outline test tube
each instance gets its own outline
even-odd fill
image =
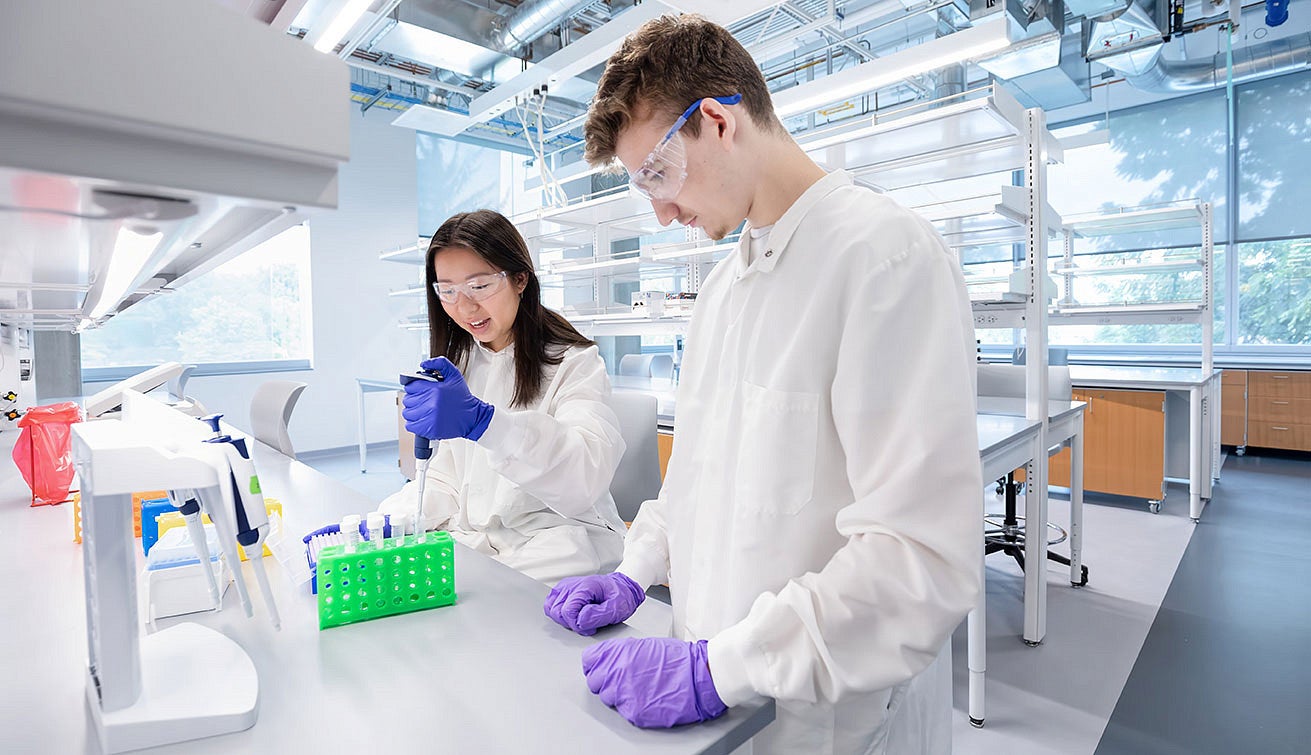
[[[385,520],[385,516],[379,512],[372,512],[367,515],[366,519],[369,537],[369,539],[379,549],[383,547]]]
[[[346,552],[354,553],[357,545],[361,542],[360,526],[361,518],[359,515],[347,515],[341,520],[340,527],[340,532],[343,537],[346,547]]]
[[[392,537],[399,541],[402,540],[407,531],[409,519],[408,514],[391,514],[391,519]]]

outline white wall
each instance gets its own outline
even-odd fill
[[[415,370],[428,349],[419,334],[398,328],[400,319],[423,308],[419,298],[389,297],[387,292],[413,284],[418,278],[420,267],[380,261],[378,252],[413,244],[417,235],[417,189],[415,131],[389,125],[394,112],[378,109],[362,114],[352,106],[350,161],[339,172],[339,208],[311,218],[311,292],[313,312],[313,370],[305,371],[191,378],[186,390],[210,411],[225,413],[233,425],[248,429],[249,403],[257,385],[269,379],[285,379],[308,383],[290,420],[290,436],[298,453],[350,446],[357,442],[356,376],[395,380],[399,372]],[[389,393],[367,394],[368,442],[397,439],[395,406]],[[104,386],[87,385],[88,392]]]

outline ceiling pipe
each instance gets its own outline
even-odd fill
[[[1196,60],[1169,60],[1158,58],[1155,66],[1139,76],[1126,77],[1126,81],[1136,88],[1147,92],[1164,93],[1189,93],[1206,91],[1226,85],[1228,72],[1225,53],[1218,53],[1213,58]],[[1233,50],[1233,82],[1238,84],[1306,69],[1311,65],[1311,33],[1302,33],[1288,37]]]
[[[560,23],[562,19],[571,16],[597,0],[531,0],[521,5],[498,23],[498,28],[490,39],[494,50],[510,53],[526,46]]]

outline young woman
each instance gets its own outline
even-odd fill
[[[454,539],[550,585],[567,576],[610,571],[622,557],[624,525],[607,488],[625,448],[614,412],[606,404],[611,385],[595,344],[576,331],[563,317],[541,305],[539,284],[525,242],[510,221],[497,212],[482,210],[450,217],[432,237],[425,264],[432,355],[421,367],[442,372],[442,382],[415,381],[406,386],[403,415],[409,430],[435,441],[423,501],[423,527],[450,531]],[[407,515],[417,510],[417,480],[381,503],[381,512]]]

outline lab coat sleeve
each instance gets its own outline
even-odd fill
[[[623,573],[644,589],[652,585],[668,583],[669,549],[667,532],[666,499],[662,489],[658,499],[643,502],[625,538],[624,556],[616,571]]]
[[[960,270],[936,236],[913,219],[901,219],[880,242],[901,242],[904,250],[865,271],[844,308],[835,375],[831,386],[832,420],[846,459],[846,474],[855,498],[836,515],[836,528],[848,540],[818,573],[799,574],[775,594],[767,592],[756,598],[746,617],[709,640],[709,661],[716,688],[730,707],[758,695],[799,701],[838,700],[847,692],[882,690],[905,681],[926,667],[974,604],[980,589],[982,492],[975,412],[972,323]]]
[[[561,515],[576,518],[592,510],[596,502],[606,494],[625,448],[615,413],[606,402],[611,390],[604,363],[595,347],[567,352],[557,374],[558,388],[550,411],[516,411],[498,405],[488,427],[477,443],[487,449],[491,468]]]
[[[457,494],[459,483],[453,452],[448,442],[439,442],[427,469],[427,479],[424,491],[423,522],[425,530],[446,529],[459,510]],[[412,480],[404,485],[402,489],[384,499],[377,510],[388,515],[413,514],[416,508],[418,493],[418,480]]]

